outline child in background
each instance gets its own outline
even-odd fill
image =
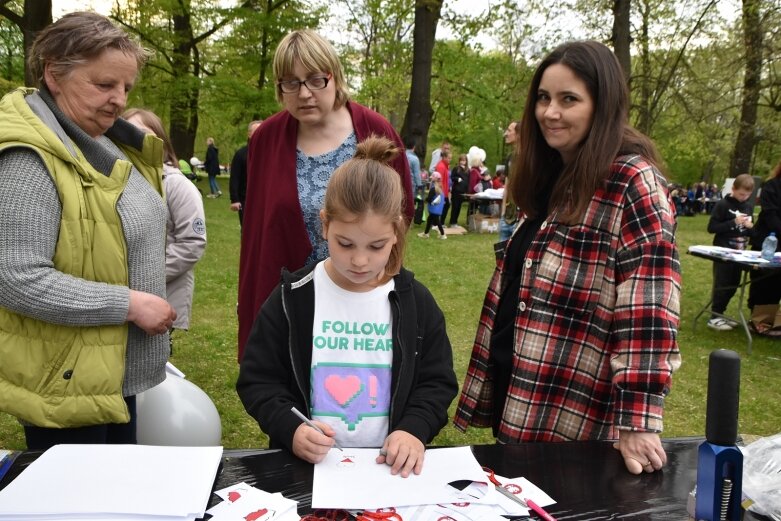
[[[492,188],[497,190],[505,187],[506,176],[506,172],[504,168],[497,170],[496,174],[492,180]]]
[[[194,290],[194,276],[195,266],[203,256],[207,242],[204,207],[201,194],[192,182],[185,178],[177,167],[179,163],[170,140],[159,117],[148,109],[132,108],[125,111],[122,116],[125,120],[147,133],[155,135],[163,140],[163,179],[166,203],[168,210],[165,264],[167,301],[176,311],[177,317],[172,326],[172,330],[189,330]],[[173,349],[173,333],[169,338]]]
[[[465,194],[468,193],[469,170],[467,166],[467,154],[461,154],[458,160],[458,164],[450,171],[450,180],[452,184],[450,193],[451,197],[450,227],[457,226],[462,204],[465,200]]]
[[[407,225],[403,214],[404,194],[398,174],[387,164],[399,152],[387,138],[371,137],[358,144],[355,156],[334,171],[327,188],[320,216],[331,257],[292,274],[283,271],[282,282],[263,305],[250,333],[240,368],[236,389],[248,413],[257,420],[262,430],[269,435],[271,448],[285,448],[307,462],[321,462],[335,441],[342,447],[380,447],[377,463],[391,465],[391,474],[421,473],[425,447],[448,421],[448,408],[458,389],[452,363],[452,353],[443,314],[429,291],[401,266]],[[324,434],[308,426],[290,411],[293,406],[308,414]]]
[[[748,200],[753,193],[754,185],[753,177],[748,174],[741,174],[736,177],[730,194],[716,203],[713,209],[708,225],[708,232],[715,234],[713,244],[717,246],[726,247],[741,250],[745,249],[753,227],[752,218],[752,208]],[[713,262],[713,271],[712,317],[707,324],[709,328],[719,331],[731,330],[739,324],[723,316],[729,302],[734,295],[741,281],[741,268],[733,263]]]
[[[486,170],[481,173],[481,178],[479,182],[474,186],[474,193],[480,193],[492,188],[493,188],[493,183],[491,174],[489,170]]]
[[[437,172],[431,173],[431,187],[427,199],[429,213],[424,232],[418,233],[418,237],[425,238],[429,238],[429,232],[433,226],[437,226],[440,235],[440,239],[447,239],[442,221],[442,216],[445,205],[445,196],[442,185],[442,180],[441,175]]]

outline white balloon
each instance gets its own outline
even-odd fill
[[[166,373],[166,379],[160,384],[137,395],[137,444],[148,445],[175,446],[221,446],[221,423],[218,411],[209,396],[196,385],[185,379]]]

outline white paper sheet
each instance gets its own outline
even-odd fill
[[[165,447],[134,445],[57,445],[44,453],[4,489],[0,493],[0,519],[19,521],[31,515],[38,519],[58,517],[64,519],[131,519],[138,515],[187,518],[203,516],[222,454],[222,447]]]
[[[403,478],[399,475],[391,475],[389,465],[374,463],[379,449],[355,449],[347,448],[342,451],[331,449],[323,462],[316,464],[314,470],[312,504],[314,508],[370,509],[440,503],[446,502],[452,498],[452,488],[448,491],[447,483],[458,480],[487,481],[484,472],[472,453],[470,447],[432,448],[426,451],[422,473]]]
[[[744,263],[759,264],[765,264],[770,262],[760,257],[760,252],[752,250],[738,250],[724,247],[705,245],[693,245],[688,248],[689,252],[702,254],[722,258],[726,260],[731,260]],[[781,256],[781,251],[775,254],[776,257]]]

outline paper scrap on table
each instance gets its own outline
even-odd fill
[[[210,521],[296,521],[300,518],[297,513],[297,502],[286,498],[280,493],[269,493],[242,482],[214,492],[224,500],[207,511],[212,517]]]
[[[346,448],[343,452],[332,448],[323,461],[314,466],[312,508],[333,509],[374,509],[386,507],[446,503],[453,497],[452,487],[445,486],[455,480],[486,481],[486,476],[469,447],[431,448],[426,451],[423,469],[420,475],[411,474],[407,479],[390,473],[390,465],[375,463],[379,449],[362,449]]]

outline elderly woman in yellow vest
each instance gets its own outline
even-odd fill
[[[0,410],[15,416],[23,423],[28,449],[44,449],[58,443],[135,443],[135,395],[161,382],[169,353],[168,331],[177,314],[165,299],[165,240],[166,208],[162,195],[162,141],[118,118],[148,53],[102,15],[72,12],[38,33],[28,59],[39,89],[18,89],[0,100],[0,336]]]

